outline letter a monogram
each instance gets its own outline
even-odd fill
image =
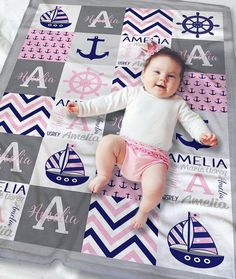
[[[30,81],[36,81],[40,84],[36,87],[39,88],[44,89],[48,88],[45,86],[44,75],[43,68],[44,67],[40,66],[36,68],[35,69],[25,81],[24,83],[19,86],[25,87],[29,87],[29,85],[28,85]],[[35,74],[38,73],[38,77],[35,77]]]
[[[63,234],[68,234],[68,231],[66,230],[64,217],[63,213],[63,208],[62,201],[61,197],[57,196],[55,196],[50,203],[42,215],[41,219],[39,220],[37,224],[32,227],[35,229],[40,230],[44,230],[44,229],[43,225],[45,221],[57,221],[58,223],[58,229],[55,230],[55,232]],[[53,216],[52,217],[51,211],[55,204],[56,208],[56,212],[58,212]]]
[[[20,170],[19,152],[19,147],[17,142],[12,142],[7,148],[4,153],[0,155],[0,165],[5,161],[10,162],[8,161],[12,162],[13,166],[10,170],[14,172],[22,172],[21,168]],[[7,156],[8,154],[12,149],[13,156],[11,157]]]
[[[104,28],[113,28],[110,23],[109,17],[106,11],[101,11],[89,26],[88,24],[88,27],[96,27],[96,25],[99,21],[100,24],[100,22],[104,22],[105,24]]]

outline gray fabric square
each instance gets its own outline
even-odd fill
[[[89,6],[83,6],[81,9],[79,17],[75,31],[77,32],[86,33],[91,33],[114,34],[121,34],[122,27],[123,25],[123,21],[125,12],[125,8],[111,7],[101,7],[97,6],[93,7]]]
[[[0,133],[0,174],[1,180],[11,181],[23,183],[29,183],[33,170],[35,164],[39,149],[41,144],[42,138],[38,137],[17,135],[12,134],[8,134]]]
[[[22,213],[18,228],[16,233],[15,240],[18,241],[63,249],[67,250],[80,252],[82,245],[89,207],[91,194],[85,193],[79,193],[68,191],[30,185],[30,187]]]
[[[186,63],[188,71],[200,72],[205,73],[212,73],[225,74],[224,47],[224,42],[216,41],[191,40],[173,39],[171,47],[179,52],[180,52]]]
[[[75,33],[74,37],[69,54],[67,62],[86,64],[103,65],[110,65],[114,66],[116,62],[118,50],[120,42],[120,36],[116,35],[101,34],[87,33]]]
[[[55,96],[58,85],[64,65],[64,63],[55,62],[57,63],[41,61],[17,60],[17,62],[13,71],[9,82],[6,90],[13,93],[21,93],[34,95],[45,96],[49,96],[53,97]]]
[[[107,114],[106,117],[105,125],[103,135],[114,134],[119,134],[123,118],[125,111],[126,110],[122,110]]]

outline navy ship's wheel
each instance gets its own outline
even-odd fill
[[[209,18],[202,16],[201,16],[199,12],[196,12],[196,15],[190,16],[183,15],[184,19],[185,18],[182,23],[176,23],[179,25],[181,24],[185,30],[181,32],[184,33],[188,32],[194,34],[195,34],[198,39],[200,35],[208,33],[211,35],[215,35],[213,34],[215,33],[211,32],[214,27],[219,27],[219,25],[217,25],[213,24],[212,20],[213,16],[210,16]]]

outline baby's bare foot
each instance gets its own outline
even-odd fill
[[[133,228],[136,229],[142,228],[145,223],[146,223],[148,215],[148,213],[143,211],[139,209],[135,216],[134,216],[132,220]]]
[[[106,184],[109,182],[109,178],[107,176],[101,175],[98,174],[90,183],[89,186],[90,191],[94,193],[100,192],[98,191],[107,185]]]

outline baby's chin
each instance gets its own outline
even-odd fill
[[[157,97],[160,98],[170,98],[176,94],[174,91],[174,93],[170,92],[172,93],[167,92],[164,90],[157,90],[153,92],[152,91],[152,95]]]

